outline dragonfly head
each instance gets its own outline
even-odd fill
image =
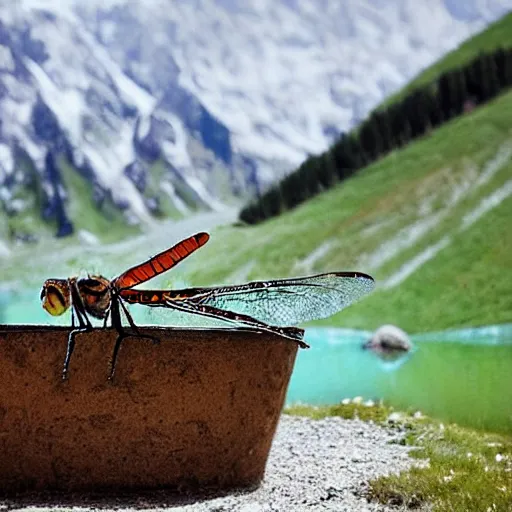
[[[71,304],[71,296],[69,282],[65,279],[47,279],[43,285],[41,292],[40,298],[42,302],[42,307],[49,313],[54,316],[62,315],[64,312],[68,310]]]

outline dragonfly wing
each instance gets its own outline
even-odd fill
[[[201,297],[190,297],[190,301],[237,313],[244,314],[271,325],[282,326],[294,325],[309,321],[328,317],[342,310],[374,289],[374,279],[367,275],[355,272],[344,272],[342,273],[331,273],[295,279],[287,279],[267,282],[257,281],[245,285],[215,288]]]

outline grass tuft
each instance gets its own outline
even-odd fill
[[[347,419],[359,419],[365,421],[371,421],[381,424],[387,421],[393,410],[391,407],[386,406],[382,403],[367,405],[361,402],[354,400],[347,403],[342,403],[330,406],[320,406],[298,405],[287,407],[284,411],[285,414],[307,417],[314,419],[320,419],[331,416],[338,416]]]
[[[425,467],[414,468],[396,475],[385,476],[371,482],[371,497],[384,504],[406,506],[413,509],[426,504],[432,505],[434,511],[445,512],[480,511],[512,511],[512,437],[481,432],[461,427],[454,424],[445,426],[432,421],[426,425],[417,426],[413,434],[407,439],[407,443],[418,447],[410,455],[429,462]]]

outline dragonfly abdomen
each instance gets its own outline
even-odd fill
[[[120,294],[122,298],[129,303],[136,304],[142,304],[152,306],[166,306],[166,302],[182,301],[186,300],[191,302],[195,302],[209,293],[209,290],[204,288],[190,288],[185,290],[140,290],[126,289],[122,290]]]
[[[123,290],[121,296],[126,302],[134,304],[153,305],[159,305],[163,303],[167,298],[168,292],[156,290],[157,291],[149,290],[136,290],[126,289],[128,290]]]

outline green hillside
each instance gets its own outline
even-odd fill
[[[387,322],[395,323],[412,332],[507,322],[512,321],[512,275],[510,271],[512,248],[512,121],[512,91],[470,114],[460,117],[405,148],[390,154],[343,183],[297,208],[267,222],[253,227],[224,227],[215,231],[209,244],[191,258],[188,277],[194,284],[231,283],[255,279],[301,275],[332,270],[358,270],[370,273],[377,279],[379,288],[367,299],[323,323],[334,325],[370,329]],[[427,260],[407,277],[400,280],[400,272],[419,259]]]
[[[454,68],[463,66],[469,62],[481,52],[491,52],[500,47],[508,48],[512,46],[512,12],[511,12],[492,24],[480,33],[465,41],[457,48],[447,54],[431,66],[425,69],[402,89],[389,97],[383,102],[379,108],[394,103],[419,86],[427,84],[433,81],[443,73]]]

